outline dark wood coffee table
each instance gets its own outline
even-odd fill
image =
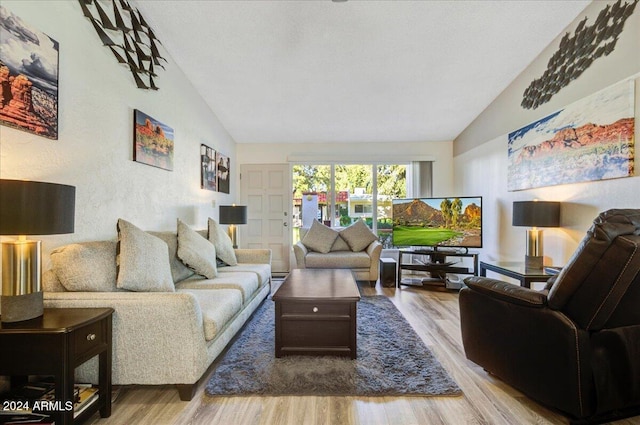
[[[343,269],[293,269],[272,297],[275,302],[275,357],[281,357],[287,355],[330,355],[356,358],[356,319],[357,303],[360,299],[360,292],[351,270]]]

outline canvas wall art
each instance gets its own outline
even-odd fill
[[[217,179],[218,191],[223,193],[230,194],[230,158],[218,152],[216,153],[217,173]]]
[[[134,148],[133,157],[134,161],[171,171],[173,170],[174,138],[174,130],[170,127],[158,121],[146,114],[138,110],[134,110]]]
[[[206,145],[201,144],[200,156],[201,160],[201,188],[213,191],[217,191],[217,180],[216,157],[216,151]]]
[[[627,81],[607,88],[513,132],[508,135],[508,190],[512,191],[563,184],[626,177],[634,175],[634,81]]]
[[[12,127],[54,140],[58,138],[58,79],[59,43],[36,28],[28,24],[4,7],[0,5],[0,27],[2,35],[0,39],[0,124]]]

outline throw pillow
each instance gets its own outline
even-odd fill
[[[311,250],[323,253],[327,253],[330,251],[333,244],[338,236],[338,232],[322,224],[318,220],[314,220],[309,230],[301,241],[303,245]]]
[[[177,255],[183,262],[187,266],[197,273],[211,279],[217,277],[216,252],[214,245],[191,228],[179,219],[177,226],[178,244]]]
[[[163,240],[168,245],[171,271],[174,284],[176,284],[194,275],[194,271],[185,265],[177,255],[178,243],[177,232],[165,231],[148,231],[146,232]]]
[[[238,264],[237,260],[231,239],[219,224],[214,219],[210,218],[208,220],[208,239],[215,247],[217,257],[230,266],[234,266]]]
[[[117,224],[118,238],[116,262],[117,266],[117,288],[135,291],[175,292],[170,266],[168,245],[160,239],[138,228],[125,220],[119,219]]]
[[[116,241],[96,241],[71,244],[57,248],[50,253],[52,268],[58,279],[67,291],[78,292],[111,292],[116,291]]]
[[[362,251],[366,248],[373,242],[377,240],[377,236],[368,228],[364,221],[360,219],[348,227],[340,231],[340,235],[354,252]]]

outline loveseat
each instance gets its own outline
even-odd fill
[[[332,229],[315,220],[309,228],[300,228],[300,241],[294,245],[294,251],[298,268],[320,268],[351,269],[357,280],[367,280],[373,287],[378,279],[379,269],[379,262],[382,246],[377,237],[366,225],[363,221],[359,220],[350,226],[343,229]]]
[[[209,220],[209,231],[195,232],[179,222],[177,232],[145,232],[120,219],[118,223],[118,240],[76,243],[54,250],[51,255],[53,267],[43,275],[44,307],[109,307],[114,308],[112,378],[113,385],[147,385],[176,384],[182,400],[190,400],[200,379],[212,363],[270,292],[271,251],[266,249],[232,249],[230,240],[213,220]],[[97,383],[97,362],[95,358],[76,369],[76,381]],[[125,245],[124,232],[136,234],[137,244]],[[221,247],[207,240],[207,232],[210,239],[226,239]],[[218,257],[222,253],[227,262]],[[205,277],[195,271],[210,275]],[[158,269],[164,270],[160,277]]]

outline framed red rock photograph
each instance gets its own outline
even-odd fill
[[[25,22],[20,17],[0,5],[0,26],[2,33],[0,40],[0,124],[52,139],[58,140],[58,79],[59,43],[47,35]]]
[[[134,161],[171,171],[173,170],[174,143],[174,130],[170,127],[160,122],[148,115],[138,110],[134,110],[134,142],[133,157]]]

